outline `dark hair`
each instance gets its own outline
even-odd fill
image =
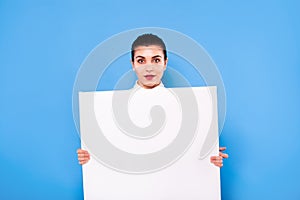
[[[131,57],[132,63],[134,60],[134,52],[137,47],[142,46],[146,46],[155,45],[159,46],[163,49],[164,59],[165,61],[167,58],[167,53],[165,44],[161,38],[160,38],[156,35],[149,33],[148,34],[144,34],[137,37],[136,40],[132,43],[131,52]]]

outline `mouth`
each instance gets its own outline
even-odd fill
[[[148,80],[152,80],[155,76],[156,75],[145,75],[144,77]]]

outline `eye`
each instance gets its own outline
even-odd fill
[[[159,63],[161,60],[159,58],[155,58],[154,61],[155,63]]]
[[[137,62],[141,64],[145,62],[144,61],[143,59],[138,59]]]

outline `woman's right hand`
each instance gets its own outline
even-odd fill
[[[78,149],[77,152],[79,164],[80,164],[82,165],[87,163],[90,159],[90,155],[88,151],[82,149]]]

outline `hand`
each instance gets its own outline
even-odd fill
[[[229,157],[228,154],[224,153],[221,152],[227,149],[225,148],[227,147],[220,147],[219,149],[220,153],[219,151],[219,156],[211,156],[210,160],[212,164],[213,163],[216,166],[221,168],[223,165],[223,158],[227,158]]]
[[[82,165],[87,163],[90,159],[90,155],[88,151],[82,149],[78,149],[77,151],[79,164],[80,164]]]

